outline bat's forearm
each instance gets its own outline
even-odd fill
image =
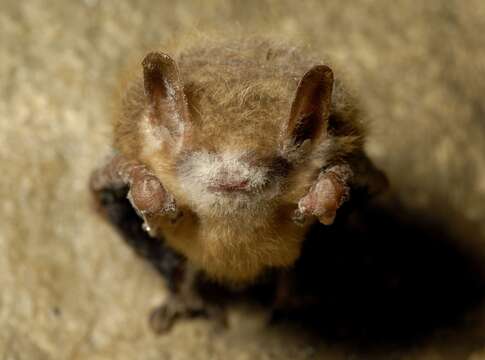
[[[133,184],[135,178],[145,173],[148,173],[148,169],[143,165],[133,160],[128,160],[121,155],[114,155],[106,164],[95,171],[91,177],[90,186],[93,191],[98,191],[109,188],[129,186]]]

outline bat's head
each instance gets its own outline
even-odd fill
[[[326,136],[326,125],[330,112],[333,77],[331,69],[324,65],[315,66],[307,71],[299,81],[292,85],[285,80],[278,84],[271,80],[266,81],[259,76],[240,74],[232,76],[214,71],[198,82],[193,81],[183,82],[176,64],[168,55],[161,53],[149,53],[143,61],[146,108],[141,120],[139,129],[143,145],[143,156],[168,189],[173,192],[178,201],[182,201],[198,213],[228,215],[249,210],[254,214],[284,201],[295,186],[295,174],[302,165],[311,161],[310,150]],[[276,87],[293,86],[291,99],[284,99]],[[207,84],[218,82],[216,89]]]

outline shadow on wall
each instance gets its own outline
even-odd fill
[[[370,348],[396,345],[407,346],[416,345],[440,329],[465,328],[468,315],[482,302],[485,294],[485,278],[478,253],[464,247],[465,239],[456,236],[431,214],[410,213],[395,201],[385,203],[376,203],[366,207],[349,205],[333,227],[315,226],[310,233],[302,256],[296,265],[291,292],[298,297],[294,309],[279,310],[273,318],[277,321],[287,320],[310,328],[329,341],[343,341]],[[453,214],[454,224],[466,224],[457,214]],[[299,301],[312,304],[302,307],[298,306]],[[461,228],[472,229],[472,225],[468,225]],[[441,204],[440,210],[448,209]]]

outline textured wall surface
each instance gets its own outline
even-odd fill
[[[28,1],[2,0],[0,7],[0,247],[0,358],[5,359],[354,359],[368,358],[353,348],[298,334],[293,328],[266,327],[264,314],[239,307],[230,310],[230,329],[219,334],[207,320],[182,321],[168,336],[156,337],[147,329],[146,314],[164,295],[162,280],[121,243],[117,234],[93,213],[86,184],[90,172],[109,150],[111,103],[121,69],[130,61],[139,61],[147,49],[158,48],[167,39],[195,31],[242,31],[288,38],[328,53],[347,72],[374,125],[367,150],[388,175],[404,203],[411,208],[433,212],[443,222],[471,235],[461,238],[464,245],[485,256],[485,74],[485,2],[477,0],[386,1],[382,0],[338,1],[234,1],[123,1],[107,0],[61,1]],[[485,307],[472,315],[474,322],[459,335],[448,329],[417,346],[399,349],[383,358],[430,359],[485,359]]]

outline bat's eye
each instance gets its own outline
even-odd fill
[[[279,156],[272,159],[269,166],[270,171],[269,171],[271,176],[274,177],[286,177],[291,169],[291,163],[286,159],[280,156]]]

